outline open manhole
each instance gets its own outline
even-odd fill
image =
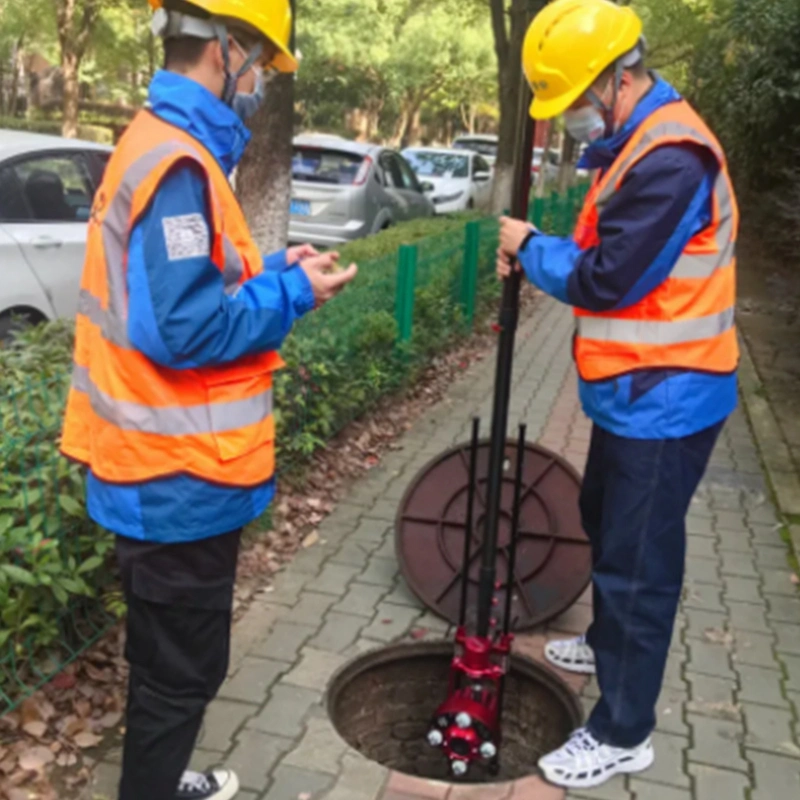
[[[328,690],[328,712],[339,734],[353,747],[369,759],[401,773],[441,781],[451,781],[447,761],[442,752],[428,745],[425,738],[437,706],[445,700],[453,646],[446,641],[397,645],[365,654],[342,668],[334,677]],[[539,757],[563,744],[570,732],[582,724],[582,710],[579,700],[563,681],[544,667],[526,659],[515,656],[507,679],[502,728],[503,738],[500,753],[500,774],[495,776],[479,764],[471,768],[467,780],[474,783],[510,781],[535,773]]]

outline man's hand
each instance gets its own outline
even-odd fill
[[[336,267],[339,254],[335,252],[325,252],[302,260],[299,265],[310,281],[316,302],[317,309],[326,303],[342,290],[344,286],[354,279],[357,273],[357,265],[351,264],[346,270],[338,271],[333,271]]]
[[[496,272],[499,280],[503,280],[509,277],[512,272],[512,260],[514,271],[519,272],[521,268],[518,261],[510,257],[499,247],[497,251]]]
[[[310,244],[305,244],[288,248],[286,252],[286,263],[291,266],[297,264],[304,259],[319,255],[318,251]]]
[[[500,246],[500,250],[510,257],[516,257],[522,244],[525,240],[532,232],[536,232],[536,228],[528,222],[518,220],[506,217],[501,217],[500,222],[500,232],[499,236]]]

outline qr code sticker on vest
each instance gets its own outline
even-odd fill
[[[173,261],[209,255],[210,251],[208,224],[200,213],[189,214],[163,218],[162,223],[167,251],[168,259]]]

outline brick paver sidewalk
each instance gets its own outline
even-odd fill
[[[404,586],[395,561],[392,522],[405,487],[429,459],[455,443],[468,440],[471,416],[477,411],[489,422],[495,360],[488,358],[453,387],[448,400],[427,414],[402,440],[402,446],[360,482],[320,529],[323,543],[300,553],[278,578],[273,591],[261,595],[234,632],[232,673],[209,713],[194,761],[197,768],[223,763],[237,770],[245,788],[241,800],[410,800],[414,798],[559,800],[564,794],[534,778],[511,785],[457,789],[392,774],[355,753],[335,734],[322,701],[328,679],[341,664],[361,652],[406,637],[412,628],[425,628],[436,638],[448,633],[445,623],[423,610]],[[613,800],[789,800],[800,796],[800,598],[790,579],[785,550],[745,415],[740,411],[729,421],[689,516],[688,577],[659,709],[655,766],[645,774],[572,796]],[[582,469],[588,445],[590,425],[579,409],[569,347],[572,323],[568,309],[547,299],[519,332],[510,425],[526,420],[529,438],[560,452]],[[544,630],[519,639],[519,650],[539,659],[546,639],[584,632],[592,613],[585,598]],[[118,769],[113,754],[98,766],[95,791],[113,796]],[[597,694],[596,684],[568,678],[590,706]]]

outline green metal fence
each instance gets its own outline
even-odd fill
[[[109,554],[113,538],[89,520],[85,507],[83,470],[58,455],[58,442],[71,365],[72,325],[57,323],[28,331],[18,342],[0,352],[0,715],[8,711],[98,639],[123,610]],[[411,383],[436,355],[467,335],[485,310],[494,307],[500,288],[493,273],[498,236],[498,220],[486,217],[400,247],[398,252],[359,263],[359,277],[342,297],[301,320],[281,350],[288,367],[277,375],[275,385],[279,448],[278,465],[283,472],[295,470],[339,431],[383,398]],[[581,199],[581,189],[561,197],[557,195],[532,203],[531,221],[547,230],[566,233]]]

